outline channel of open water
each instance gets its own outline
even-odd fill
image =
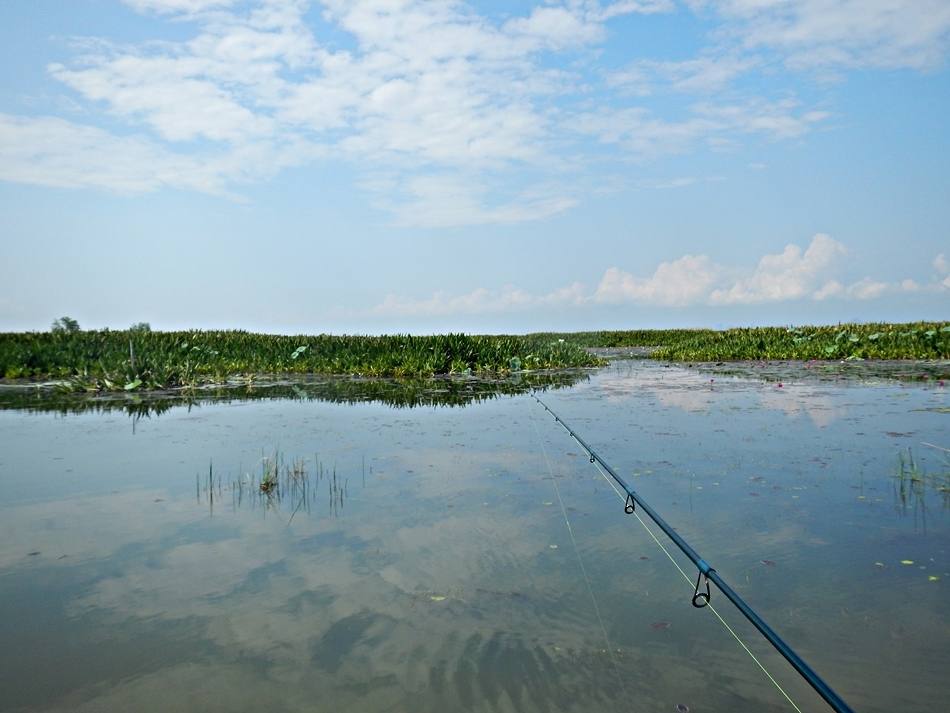
[[[799,368],[762,377],[683,368],[642,360],[530,382],[437,382],[428,385],[319,379],[153,400],[80,400],[5,389],[0,395],[0,708],[4,711],[695,711],[788,711],[794,709],[712,613],[691,607],[692,588],[575,444],[524,390],[533,386],[857,711],[940,711],[950,696],[950,491],[950,409],[943,384],[904,383],[883,378],[810,378]],[[715,589],[712,603],[801,711],[826,711],[825,705]],[[696,574],[686,559],[673,553],[689,576]]]

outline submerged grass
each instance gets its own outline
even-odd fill
[[[301,373],[401,377],[420,377],[449,374],[505,374],[515,371],[594,366],[604,363],[575,343],[530,336],[474,336],[459,334],[428,336],[290,336],[254,334],[242,331],[151,332],[102,330],[98,331],[0,334],[0,374],[7,378],[48,378],[68,380],[68,387],[75,390],[106,391],[171,388],[219,382],[236,375]]]
[[[196,496],[199,504],[207,504],[210,515],[214,515],[216,507],[227,504],[227,495],[231,494],[231,508],[235,511],[243,507],[258,508],[276,512],[282,509],[289,513],[288,527],[300,511],[310,513],[320,500],[327,508],[329,515],[341,515],[348,493],[349,477],[337,473],[337,466],[327,467],[315,453],[311,462],[309,458],[295,457],[289,463],[282,452],[276,449],[272,456],[262,454],[260,474],[256,476],[247,471],[235,478],[222,476],[210,462],[207,474],[196,474]],[[363,475],[364,486],[366,474],[364,458]]]
[[[945,457],[943,469],[938,471],[925,471],[914,457],[909,447],[906,452],[902,451],[898,453],[898,465],[895,471],[895,495],[900,504],[901,510],[905,511],[909,503],[913,504],[915,509],[924,507],[925,501],[925,490],[929,487],[941,494],[944,508],[950,507],[950,458]]]

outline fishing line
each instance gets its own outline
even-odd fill
[[[627,514],[635,514],[638,505],[664,533],[699,569],[692,600],[693,606],[699,608],[710,606],[711,591],[710,583],[715,584],[719,590],[773,646],[832,708],[839,713],[853,713],[853,709],[768,625],[723,578],[716,570],[712,567],[671,527],[669,523],[635,492],[614,469],[595,452],[586,442],[540,399],[532,392],[532,397],[558,422],[588,455],[590,461],[606,479],[607,473],[614,482],[608,481],[613,487],[615,481],[625,492],[624,509]],[[800,710],[758,660],[752,657],[796,710]],[[676,563],[638,514],[637,518],[671,560]],[[747,652],[752,653],[714,609],[715,614]],[[705,592],[700,592],[700,584],[705,577]],[[623,494],[614,486],[615,492],[623,499]],[[689,579],[683,570],[677,565],[683,576]]]
[[[719,621],[751,658],[787,701],[798,713],[802,713],[800,708],[755,655],[729,624],[724,619],[710,602],[704,608],[709,608]],[[683,577],[689,586],[693,585],[692,579],[682,568],[669,551],[656,536],[639,514],[634,511],[634,515],[656,544],[660,548]],[[607,481],[622,501],[627,500],[595,460],[593,464],[597,470]]]
[[[630,700],[625,684],[624,676],[620,672],[615,653],[610,641],[591,582],[582,559],[572,527],[558,486],[556,477],[553,471],[553,467],[542,438],[534,414],[531,414],[531,421],[538,439],[539,444],[546,463],[562,514],[564,518],[578,564],[583,576],[593,607],[597,619],[600,626],[615,675],[619,681],[626,701]]]

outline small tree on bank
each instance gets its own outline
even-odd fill
[[[64,316],[53,321],[51,325],[51,331],[54,333],[75,333],[80,331],[80,326],[77,320],[67,316]]]

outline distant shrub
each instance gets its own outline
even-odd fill
[[[56,333],[76,333],[80,331],[80,326],[77,320],[67,316],[63,316],[53,321],[51,325],[51,332]]]

